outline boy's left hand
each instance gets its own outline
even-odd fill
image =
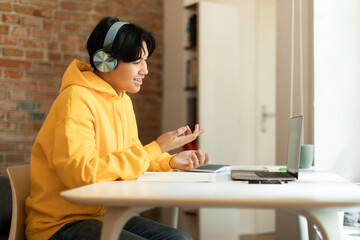
[[[171,159],[169,163],[171,168],[185,171],[192,170],[200,166],[207,165],[209,161],[209,156],[206,152],[205,156],[201,151],[202,150],[189,150],[187,151],[183,151],[176,155],[172,158]]]

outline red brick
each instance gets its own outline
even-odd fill
[[[0,88],[4,88],[3,89],[7,88],[24,89],[36,89],[36,83],[34,82],[27,82],[21,81],[17,82],[13,81],[8,82],[6,81],[0,81]]]
[[[17,45],[17,38],[13,37],[4,36],[0,36],[0,44],[7,45]]]
[[[58,49],[58,45],[60,45],[56,42],[47,42],[48,48],[50,50],[57,50]]]
[[[4,76],[5,78],[18,79],[22,78],[24,75],[25,74],[21,71],[15,71],[8,70],[4,71]]]
[[[59,7],[58,6],[57,2],[59,1],[49,0],[32,0],[32,2],[31,0],[32,4],[45,7],[55,8]]]
[[[85,53],[87,56],[88,54],[88,53],[85,45],[81,44],[78,46],[78,51]]]
[[[21,39],[19,40],[19,44],[20,46],[36,48],[42,48],[40,49],[44,48],[44,43],[43,41],[33,40]]]
[[[30,30],[28,28],[22,27],[15,27],[12,33],[15,36],[29,36],[30,34]]]
[[[124,6],[134,7],[138,7],[139,5],[139,0],[124,0],[122,1]]]
[[[71,61],[75,59],[79,59],[79,55],[77,54],[78,55],[74,54],[65,54],[64,56],[64,60],[66,60],[70,62]]]
[[[28,61],[15,60],[0,58],[0,66],[5,67],[23,68],[29,68],[31,67],[31,63]]]
[[[112,13],[113,12],[113,8],[109,6],[98,6],[95,8],[95,12],[96,11],[100,13],[108,15]]]
[[[94,28],[94,25],[86,24],[88,25],[85,25],[82,27],[82,31],[87,33],[91,33]]]
[[[81,28],[80,27],[79,24],[75,23],[67,23],[69,24],[65,24],[64,28],[66,29],[64,30],[77,31]]]
[[[77,9],[77,5],[76,2],[61,2],[61,7],[62,9],[75,10]]]
[[[10,12],[11,10],[11,5],[7,3],[0,3],[0,7],[1,11],[6,12]]]
[[[27,98],[27,93],[26,89],[25,91],[20,91],[12,90],[9,92],[9,96],[10,100],[26,100]]]
[[[0,34],[8,34],[9,32],[9,26],[7,25],[0,25]]]
[[[24,55],[24,51],[20,49],[12,48],[3,48],[3,56],[22,56]]]
[[[81,21],[82,22],[87,22],[91,19],[90,18],[88,14],[84,14],[78,13],[75,15],[75,21],[77,22]],[[93,26],[94,28],[94,25]]]
[[[5,110],[15,110],[16,108],[16,102],[8,101],[0,101],[0,109]]]
[[[3,22],[6,23],[16,23],[14,24],[20,23],[20,17],[18,15],[10,14],[3,14],[2,19]]]
[[[0,122],[0,131],[13,131],[17,129],[17,123],[9,122]]]
[[[54,72],[40,72],[34,71],[30,72],[26,72],[26,79],[33,80],[41,80],[56,81],[60,81],[62,76],[60,75],[54,74]]]
[[[15,150],[16,149],[16,145],[18,144],[10,143],[0,143],[0,151],[3,152],[10,152]]]
[[[25,158],[24,159],[24,154],[6,154],[5,158],[7,159],[5,161],[8,163],[20,162],[24,162]]]
[[[139,18],[151,20],[161,20],[162,18],[162,14],[160,13],[156,13],[144,11],[135,10],[134,9],[133,14]]]
[[[92,7],[91,3],[78,3],[78,9],[82,11],[89,11],[93,8]]]
[[[27,51],[26,53],[26,57],[30,59],[42,59],[43,57],[43,52],[41,51]]]
[[[36,110],[39,110],[48,111],[52,105],[52,102],[46,101],[40,101],[38,102],[37,102],[36,106]]]
[[[34,29],[33,32],[33,37],[44,38],[51,38],[51,32],[46,30],[38,29]]]
[[[39,17],[50,18],[52,13],[51,10],[47,9],[35,9],[33,13],[33,16]]]
[[[48,59],[51,60],[60,60],[61,58],[61,54],[59,53],[48,53]]]
[[[10,111],[6,113],[8,114],[6,115],[8,120],[25,120],[27,115],[26,112],[14,111]]]
[[[22,5],[14,5],[14,8],[15,12],[28,15],[33,15],[35,9],[31,7],[29,7]]]
[[[21,144],[17,144],[17,150],[20,152],[31,152],[33,144],[34,143],[27,143],[29,144],[23,143],[19,143]]]
[[[40,90],[47,91],[51,90],[54,91],[58,91],[59,87],[59,84],[46,82],[40,82],[38,85],[38,89]]]
[[[0,112],[0,119],[4,119],[5,117],[5,112],[1,111]]]
[[[56,29],[56,30],[60,29],[62,25],[61,22],[51,21],[44,21],[43,24],[44,28],[47,29]]]
[[[58,94],[45,93],[41,92],[31,92],[30,95],[30,99],[33,100],[45,100],[53,102],[54,101]]]
[[[70,20],[72,17],[74,15],[68,12],[58,11],[56,12],[55,13],[55,19],[64,20]]]
[[[76,49],[76,45],[73,43],[65,43],[61,45],[61,50],[66,51],[75,51]]]
[[[120,8],[116,10],[116,15],[119,16],[126,16],[130,15],[129,10],[128,9]]]
[[[2,100],[6,99],[7,95],[7,91],[0,91],[0,99]]]
[[[40,20],[36,18],[32,18],[24,17],[23,20],[23,25],[28,26],[36,27],[40,27],[41,23],[41,21]]]
[[[30,131],[33,130],[39,130],[41,128],[42,124],[43,123],[21,123],[20,126],[20,130]]]
[[[54,74],[58,74],[55,72],[53,70],[52,63],[48,62],[50,61],[43,62],[39,61],[35,61],[33,64],[32,70],[37,71],[53,71],[53,72]]]
[[[80,34],[70,33],[60,33],[58,34],[56,33],[55,32],[53,40],[54,39],[62,41],[79,42],[82,40],[84,40],[84,36],[78,35]]]
[[[0,131],[0,142],[4,143],[13,142],[25,142],[34,141],[36,137],[37,133],[27,133],[26,135],[21,132],[4,132]]]

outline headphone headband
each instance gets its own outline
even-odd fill
[[[103,48],[107,47],[111,48],[113,44],[114,38],[115,40],[116,35],[119,30],[123,25],[128,24],[125,22],[115,22],[109,29],[104,40],[103,47]]]

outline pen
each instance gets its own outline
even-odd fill
[[[287,183],[287,181],[277,180],[250,180],[246,182],[249,184],[283,184]]]

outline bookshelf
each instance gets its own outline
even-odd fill
[[[206,129],[206,133],[197,139],[197,142],[185,147],[186,149],[197,148],[209,153],[212,164],[227,164],[238,165],[241,158],[238,144],[240,143],[241,109],[237,106],[241,101],[239,90],[241,86],[241,80],[237,72],[240,65],[240,33],[238,6],[224,3],[205,1],[193,1],[188,5],[185,0],[184,9],[184,21],[185,43],[183,48],[185,65],[184,92],[187,123],[191,126],[195,123],[199,123],[201,128]],[[224,209],[198,209],[199,222],[199,239],[219,239],[215,229],[220,228],[228,229],[227,234],[234,236],[238,235],[238,222],[233,220],[238,216],[238,211],[224,211]],[[223,220],[214,222],[216,218]]]

